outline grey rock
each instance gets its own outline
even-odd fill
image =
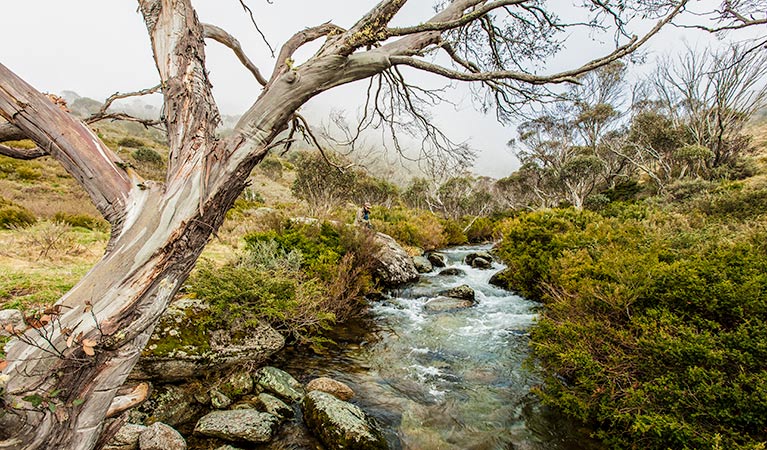
[[[306,391],[316,391],[314,390],[325,392],[335,396],[341,400],[347,401],[354,397],[354,391],[349,386],[342,382],[326,377],[320,377],[310,381],[306,387]]]
[[[231,398],[238,398],[253,392],[254,386],[253,380],[251,374],[247,371],[236,371],[228,376],[226,380],[219,387],[219,389],[222,393]]]
[[[102,450],[139,450],[139,439],[141,434],[147,427],[142,425],[126,423],[119,429],[117,433],[108,444]]]
[[[19,310],[13,309],[5,309],[0,311],[0,337],[7,337],[12,335],[5,330],[6,325],[11,325],[14,329],[19,328],[24,329],[24,319],[22,314]]]
[[[432,271],[433,269],[432,263],[426,257],[422,256],[414,256],[413,259],[413,263],[416,269],[420,273],[427,273]]]
[[[446,267],[447,263],[447,258],[444,254],[436,252],[431,253],[427,254],[427,258],[431,263],[433,267],[440,268]]]
[[[211,405],[216,409],[226,409],[232,404],[232,400],[226,395],[214,387],[210,392]]]
[[[394,239],[387,235],[382,233],[376,233],[375,238],[375,242],[381,246],[375,256],[376,260],[375,265],[375,273],[379,280],[385,285],[390,286],[394,286],[417,280],[418,278],[418,273],[410,256]]]
[[[281,400],[267,393],[262,393],[258,395],[258,399],[265,412],[269,413],[280,419],[286,419],[294,416],[294,412],[292,408]]]
[[[279,369],[268,366],[259,369],[254,375],[254,379],[255,383],[267,391],[275,394],[282,399],[292,402],[301,400],[304,394],[303,386],[288,373]]]
[[[472,264],[471,262],[472,267],[480,269],[488,269],[492,268],[492,264],[491,260],[486,259],[482,257],[478,257],[474,259],[473,258]]]
[[[462,276],[466,274],[466,272],[458,268],[452,267],[441,270],[438,275],[443,276]]]
[[[196,425],[194,431],[205,436],[214,437],[229,441],[237,442],[242,441],[253,443],[262,443],[269,442],[273,437],[279,421],[276,417],[270,414],[250,409],[215,411],[210,413],[201,418]]]
[[[493,258],[489,252],[485,251],[479,252],[474,252],[467,255],[464,259],[464,263],[468,265],[473,266],[473,261],[477,258],[482,258],[486,260],[492,262]]]
[[[450,297],[436,297],[426,302],[423,307],[428,312],[437,313],[442,312],[446,312],[461,309],[469,308],[475,304],[474,301]]]
[[[143,403],[139,406],[139,410],[145,413],[147,419],[147,423],[162,422],[172,427],[176,427],[190,422],[203,411],[203,406],[195,398],[195,390],[200,386],[190,385],[184,386],[168,385],[164,385],[155,389],[148,400]]]
[[[187,446],[186,442],[179,432],[164,423],[157,422],[142,431],[139,437],[139,450],[186,450]]]
[[[214,449],[217,450],[240,450],[239,448],[231,446],[232,445],[224,445]]]
[[[308,427],[322,442],[329,450],[344,449],[373,450],[380,450],[389,449],[384,436],[371,417],[356,406],[338,399],[330,394],[319,391],[312,391],[305,396],[302,405],[305,421]]]
[[[467,285],[465,284],[455,287],[439,292],[438,295],[448,297],[466,300],[473,302],[475,301],[475,291]]]
[[[511,269],[507,268],[493,274],[489,280],[489,284],[502,288],[502,289],[511,290],[511,287],[509,283],[508,278],[511,274]]]
[[[198,376],[206,372],[225,369],[244,362],[257,365],[263,363],[284,346],[285,338],[265,322],[254,325],[238,325],[234,328],[203,330],[200,336],[190,336],[189,330],[200,330],[195,321],[210,314],[208,304],[198,299],[182,299],[172,303],[162,318],[130,377],[135,380],[152,380],[164,382],[179,381]],[[187,342],[178,342],[182,336]]]

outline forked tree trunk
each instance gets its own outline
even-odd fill
[[[244,116],[232,137],[218,141],[214,134],[218,118],[204,67],[202,29],[187,0],[165,0],[140,2],[155,49],[155,56],[163,81],[170,148],[168,176],[165,184],[141,180],[95,137],[92,132],[47,101],[45,97],[0,65],[0,113],[60,161],[81,182],[114,228],[107,255],[57,304],[59,309],[47,326],[29,329],[9,346],[5,373],[11,377],[2,396],[10,411],[0,419],[0,448],[90,450],[100,437],[109,405],[130,372],[167,305],[189,273],[211,234],[221,225],[225,214],[245,185],[251,170],[265,155],[269,144],[286,128],[296,110],[310,98],[331,87],[375,74],[389,66],[384,54],[342,57],[332,55],[307,62],[300,73],[289,70],[274,76],[268,88]],[[91,347],[96,355],[87,356]]]

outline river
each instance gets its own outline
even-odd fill
[[[283,367],[303,381],[319,376],[328,376],[347,383],[356,393],[355,402],[379,421],[393,449],[462,449],[592,450],[601,448],[574,424],[542,406],[529,389],[542,381],[528,366],[529,346],[528,330],[535,320],[538,304],[488,284],[491,275],[504,267],[496,263],[491,271],[475,269],[463,263],[465,256],[472,252],[487,250],[486,245],[445,249],[449,267],[460,268],[466,275],[450,276],[438,275],[439,269],[423,275],[417,283],[390,293],[390,297],[372,305],[371,319],[347,330],[350,335],[339,337],[345,344],[324,356],[293,358],[288,355],[282,362]],[[439,291],[464,284],[469,285],[476,293],[477,304],[470,308],[438,313],[424,311],[423,305]]]

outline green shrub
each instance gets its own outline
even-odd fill
[[[759,187],[755,188],[748,188],[723,190],[707,198],[700,200],[698,207],[702,212],[708,215],[723,219],[733,219],[746,220],[755,218],[767,214],[767,187]]]
[[[561,255],[564,250],[576,249],[589,244],[580,233],[599,216],[591,211],[579,211],[571,208],[560,210],[542,210],[523,215],[505,222],[502,229],[503,239],[498,250],[499,257],[507,264],[509,269],[505,276],[510,288],[530,298],[539,299],[543,296],[542,285],[548,281],[552,262]]]
[[[445,240],[444,245],[447,246],[463,245],[469,242],[467,236],[463,230],[463,226],[458,221],[450,219],[445,219],[441,222],[443,229],[443,235]]]
[[[495,223],[492,219],[485,217],[479,217],[471,223],[466,232],[466,236],[469,242],[475,243],[479,243],[492,241],[495,228]]]
[[[689,222],[695,218],[650,209],[637,216],[629,207],[623,214],[641,219],[623,219],[565,210],[529,213],[504,225],[506,233],[500,252],[511,267],[529,268],[535,276],[513,275],[515,281],[526,283],[530,290],[540,295],[546,306],[531,333],[533,353],[546,373],[546,384],[538,392],[547,402],[596,428],[596,434],[612,449],[684,449],[703,448],[762,449],[767,438],[767,371],[763,362],[767,356],[767,233],[759,227],[733,228],[731,224]]]
[[[40,169],[26,166],[21,166],[16,169],[16,176],[21,180],[29,181],[38,179],[42,177],[42,172]]]
[[[89,230],[108,231],[109,229],[109,223],[103,219],[84,214],[70,214],[59,212],[54,215],[53,220],[59,222],[67,224],[73,227],[81,227]]]
[[[371,214],[373,226],[379,231],[389,235],[402,244],[417,247],[425,251],[441,248],[448,245],[448,240],[441,222],[439,218],[430,212],[399,207],[389,208],[374,207]],[[459,234],[452,232],[452,241],[459,241],[463,239]]]
[[[306,224],[286,222],[269,231],[248,234],[245,238],[247,245],[246,251],[237,262],[218,268],[209,265],[202,265],[188,283],[188,291],[212,305],[215,317],[225,324],[232,320],[266,320],[283,332],[301,343],[308,344],[318,351],[327,340],[322,335],[334,323],[345,321],[358,314],[364,305],[363,294],[372,288],[373,253],[378,249],[372,234],[356,227],[337,226],[326,223]]]
[[[151,148],[142,146],[133,151],[131,155],[136,161],[143,162],[156,165],[162,164],[163,160],[162,156],[157,152]]]
[[[30,181],[40,179],[42,176],[42,167],[39,163],[32,161],[17,160],[8,157],[0,156],[0,178],[5,178],[16,179],[24,181]]]
[[[11,229],[17,227],[25,227],[34,224],[36,221],[36,217],[29,211],[20,205],[0,197],[0,229]]]
[[[118,141],[118,145],[125,147],[132,148],[142,148],[147,144],[143,140],[133,137],[128,136],[123,138]]]
[[[278,158],[270,156],[261,161],[258,165],[257,169],[270,179],[275,180],[282,178],[283,170],[283,165]]]

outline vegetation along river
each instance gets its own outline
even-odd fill
[[[492,271],[475,269],[462,262],[467,254],[488,248],[475,246],[449,249],[443,252],[448,258],[448,266],[460,269],[466,274],[452,276],[438,275],[439,269],[421,276],[421,281],[392,292],[389,298],[375,303],[372,309],[373,323],[365,323],[350,331],[357,336],[357,344],[348,344],[328,355],[309,358],[288,356],[282,365],[290,372],[301,378],[328,376],[349,384],[356,393],[355,401],[383,425],[392,449],[512,449],[587,450],[601,448],[574,424],[544,407],[529,390],[541,380],[528,366],[528,330],[535,320],[538,304],[488,284],[489,277],[503,267],[496,263]],[[424,310],[424,304],[438,292],[467,283],[476,292],[477,305],[467,308],[437,313]]]

